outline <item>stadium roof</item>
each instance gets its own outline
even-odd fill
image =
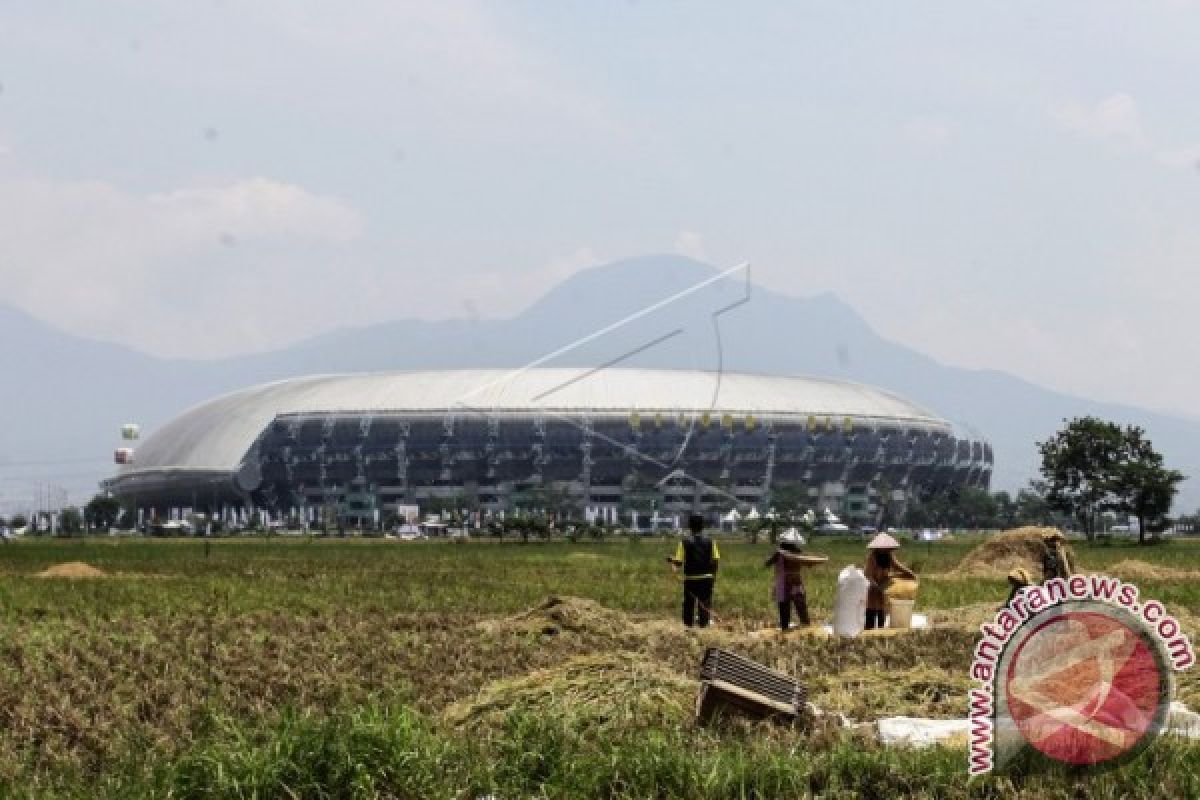
[[[754,414],[759,417],[824,415],[849,416],[859,422],[886,423],[951,432],[950,423],[891,393],[864,385],[837,380],[681,370],[540,368],[524,370],[450,370],[311,376],[259,385],[219,397],[189,409],[147,437],[136,451],[135,463],[121,468],[117,478],[150,471],[174,470],[226,472],[235,469],[272,418],[285,414],[444,412],[451,409],[493,413],[545,412],[550,414],[589,411],[597,414],[643,412]]]

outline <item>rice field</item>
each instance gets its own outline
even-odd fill
[[[732,720],[716,729],[696,729],[690,721],[697,666],[707,644],[724,645],[804,679],[817,706],[865,722],[888,715],[963,717],[973,626],[1008,593],[1002,577],[965,574],[957,568],[977,538],[905,546],[900,557],[923,576],[917,609],[931,613],[936,629],[916,635],[849,640],[759,634],[773,623],[766,545],[724,540],[716,599],[720,625],[705,632],[684,631],[676,621],[679,587],[663,561],[674,541],[659,538],[581,543],[412,542],[279,538],[268,539],[160,541],[130,539],[30,540],[0,547],[0,796],[27,797],[846,797],[1049,797],[1200,796],[1200,746],[1164,741],[1131,765],[1093,775],[1017,770],[968,783],[962,749],[885,750],[861,728],[796,731]],[[1179,541],[1159,546],[1074,545],[1082,569],[1124,573],[1182,617],[1194,639],[1200,607],[1200,542]],[[807,581],[816,619],[829,616],[837,571],[864,558],[861,541],[817,539],[809,549],[831,557]],[[91,578],[38,577],[47,568],[78,561],[103,573]],[[1200,686],[1186,673],[1178,686],[1181,699],[1200,709]]]

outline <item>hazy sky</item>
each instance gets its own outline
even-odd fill
[[[435,2],[95,2],[31,0],[0,5],[0,298],[69,330],[163,354],[213,356],[277,346],[336,326],[407,317],[509,316],[573,270],[630,255],[676,250],[724,266],[749,258],[756,282],[797,295],[834,290],[884,334],[950,363],[1003,369],[1072,392],[1191,413],[1200,388],[1196,330],[1200,243],[1200,2],[931,3]]]

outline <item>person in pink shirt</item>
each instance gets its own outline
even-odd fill
[[[803,575],[803,569],[825,560],[823,558],[800,555],[806,540],[794,530],[789,530],[780,536],[777,549],[763,566],[774,566],[774,577],[773,598],[777,605],[781,630],[786,631],[790,628],[791,612],[794,606],[800,626],[811,626]]]

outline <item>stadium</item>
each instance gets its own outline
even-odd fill
[[[695,510],[713,516],[735,508],[769,510],[773,495],[786,489],[811,508],[829,508],[854,523],[873,522],[883,503],[901,509],[913,495],[946,487],[988,487],[994,457],[988,442],[956,435],[951,423],[885,390],[837,380],[678,370],[556,369],[462,370],[311,376],[250,387],[193,407],[148,436],[105,484],[107,489],[146,518],[176,516],[189,510],[227,515],[253,509],[293,520],[317,520],[317,510],[333,509],[340,522],[375,521],[411,505],[502,511],[544,507],[550,494],[591,520],[624,521],[628,512],[676,515]]]

